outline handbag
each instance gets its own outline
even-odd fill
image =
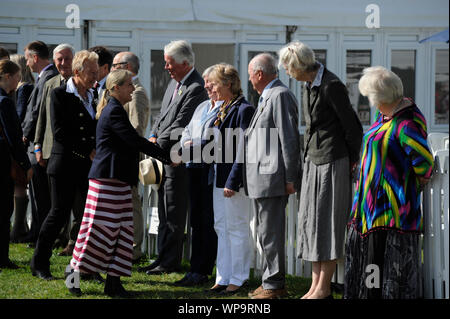
[[[26,187],[28,183],[27,178],[26,172],[12,156],[10,152],[11,166],[10,171],[10,175],[16,186],[19,186]],[[5,140],[7,142],[9,141],[8,140],[5,135],[5,134],[1,125],[0,126],[0,133]]]

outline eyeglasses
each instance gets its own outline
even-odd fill
[[[114,68],[120,65],[125,65],[129,63],[127,62],[118,62],[120,63],[116,63],[112,64],[112,68],[113,66]]]

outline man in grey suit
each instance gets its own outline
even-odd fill
[[[50,194],[46,169],[39,165],[36,160],[35,153],[34,142],[36,126],[38,118],[41,99],[44,86],[47,81],[58,74],[58,71],[54,65],[50,63],[49,56],[49,51],[47,45],[41,41],[35,41],[30,43],[25,47],[24,54],[28,65],[32,71],[39,74],[38,79],[28,101],[25,118],[22,124],[23,132],[23,140],[28,149],[28,154],[33,170],[33,176],[30,185],[30,195],[33,220],[39,220],[42,224],[42,217],[47,215],[50,209]],[[34,228],[28,241],[34,242],[37,238],[39,230]]]
[[[256,212],[258,238],[264,254],[262,285],[248,295],[253,299],[270,299],[282,297],[287,294],[285,286],[285,209],[289,195],[295,193],[300,184],[300,173],[301,169],[298,124],[298,106],[294,95],[277,77],[277,66],[275,58],[267,53],[262,53],[253,58],[250,62],[248,68],[249,78],[254,88],[261,96],[259,100],[258,107],[246,132],[245,139],[245,162],[244,183],[247,194],[253,201]]]
[[[204,80],[194,67],[194,53],[190,44],[183,40],[171,41],[164,49],[165,68],[169,73],[172,79],[167,88],[162,102],[160,115],[156,119],[151,132],[150,141],[156,143],[165,150],[170,151],[174,145],[178,143],[184,129],[190,121],[197,106],[208,98],[204,85]],[[158,213],[159,217],[158,236],[158,259],[148,267],[139,268],[144,271],[148,274],[156,274],[172,272],[180,269],[181,263],[183,242],[188,206],[188,186],[186,166],[181,164],[175,168],[164,164],[164,176],[158,192]]]
[[[66,81],[72,76],[72,61],[75,50],[70,44],[64,43],[57,46],[53,51],[53,58],[54,64],[57,69],[59,74],[48,80],[43,87],[41,97],[40,104],[38,108],[39,111],[36,126],[34,142],[34,150],[36,161],[45,171],[47,166],[47,162],[50,156],[53,143],[53,135],[51,127],[50,104],[50,99],[52,90],[66,83]],[[45,215],[39,216],[37,220],[33,220],[32,230],[36,238],[38,235],[42,224],[47,215],[48,211],[47,210]],[[83,211],[84,209],[84,199],[83,201]]]

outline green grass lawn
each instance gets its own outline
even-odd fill
[[[64,257],[56,256],[60,249],[54,250],[51,260],[51,271],[56,280],[45,281],[32,276],[29,265],[34,250],[29,248],[24,244],[10,244],[10,259],[17,264],[20,268],[16,270],[2,269],[0,276],[0,299],[71,299],[76,298],[69,293],[64,283],[64,271],[69,262],[71,257]],[[173,284],[184,276],[184,272],[150,276],[143,273],[137,272],[137,268],[149,264],[145,261],[140,264],[133,266],[132,277],[122,277],[122,281],[126,290],[132,293],[132,298],[139,299],[220,299],[225,298],[248,299],[247,292],[259,286],[260,280],[251,275],[248,287],[242,292],[230,297],[209,294],[204,291],[214,285],[214,276],[201,287],[178,287]],[[289,293],[288,299],[298,299],[308,290],[311,282],[311,278],[304,278],[288,275],[286,279]],[[111,299],[103,293],[104,285],[95,282],[82,280],[80,285],[83,295],[79,299]],[[188,262],[183,261],[183,271],[188,271]],[[335,298],[341,298],[341,294],[333,293]]]

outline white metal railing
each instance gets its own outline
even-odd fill
[[[436,151],[434,172],[431,181],[425,188],[423,194],[424,235],[423,238],[423,270],[424,298],[449,298],[449,176],[448,172],[449,164],[449,150]]]
[[[430,182],[424,189],[422,202],[424,218],[423,255],[423,285],[425,298],[449,298],[449,178],[448,173],[449,159],[448,150],[436,151],[434,173]],[[286,211],[286,270],[288,274],[304,277],[311,277],[312,268],[311,263],[297,258],[296,249],[297,215],[299,204],[299,194],[290,195]],[[142,189],[144,197],[144,221],[151,233],[144,232],[144,248],[149,255],[156,254],[157,250],[155,230],[155,223],[157,223],[157,199],[156,192],[152,192],[150,187],[146,186]],[[256,221],[253,215],[254,209],[250,205],[249,209],[252,215],[250,222],[252,250],[252,267],[255,271],[255,275],[260,276],[262,267],[262,251],[257,240]],[[336,271],[333,278],[333,283],[344,284],[344,260],[338,260]],[[190,259],[190,245],[185,244],[184,259]],[[188,220],[187,231],[187,238],[190,238],[190,229]]]

